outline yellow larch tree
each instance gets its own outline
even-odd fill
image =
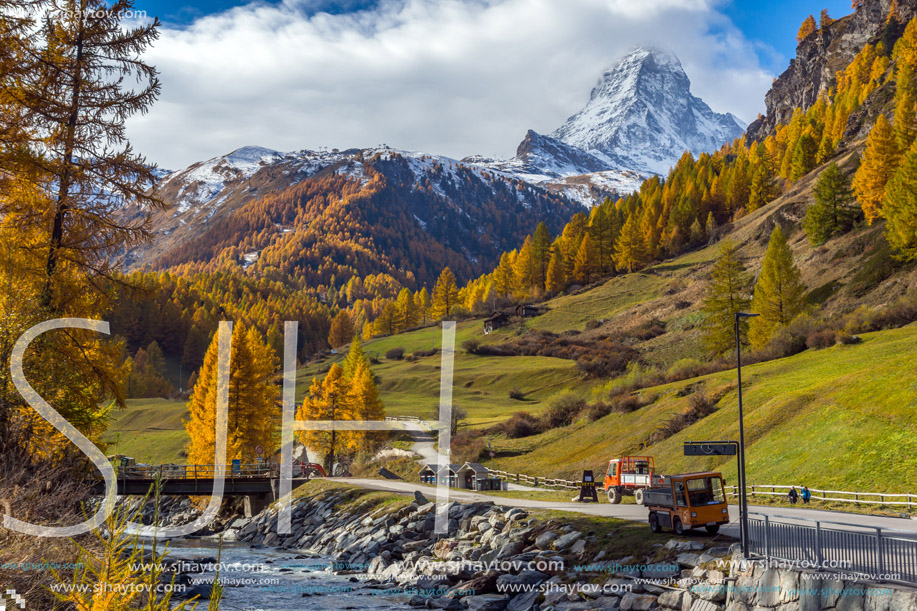
[[[437,281],[433,291],[433,299],[431,309],[431,314],[434,319],[442,319],[451,315],[458,301],[458,290],[455,277],[451,269],[447,266],[441,273]]]
[[[885,194],[885,186],[896,170],[899,153],[894,132],[890,123],[880,114],[869,135],[861,163],[853,178],[852,187],[857,200],[860,204],[867,220],[870,224],[882,216],[881,207]]]
[[[297,420],[312,421],[346,421],[355,419],[353,405],[348,399],[348,382],[344,375],[344,369],[333,363],[324,379],[314,378],[310,387],[309,394],[297,412]],[[326,472],[330,473],[339,455],[353,449],[354,437],[353,432],[333,430],[308,430],[298,432],[299,440],[310,450],[325,456],[324,463]]]
[[[245,463],[254,461],[256,454],[255,449],[260,445],[268,454],[274,447],[274,434],[279,421],[278,389],[273,379],[276,357],[254,329],[247,329],[242,322],[234,325],[231,342],[227,429],[227,454],[225,459],[218,457],[218,463],[239,459]],[[207,351],[188,405],[190,418],[184,423],[189,436],[188,464],[214,464],[216,429],[217,374],[219,343],[216,333]]]
[[[796,37],[797,42],[801,42],[817,30],[817,25],[814,16],[810,14],[802,23]]]

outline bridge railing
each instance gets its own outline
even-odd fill
[[[914,532],[828,521],[776,515],[768,515],[749,512],[749,540],[751,553],[766,559],[804,568],[820,568],[846,573],[858,574],[872,581],[917,584],[917,539]]]
[[[256,463],[255,464],[225,465],[181,465],[175,464],[153,465],[133,465],[118,468],[118,477],[130,479],[152,479],[158,477],[164,480],[189,479],[211,479],[222,476],[227,479],[232,479],[276,477],[280,474],[276,464]]]

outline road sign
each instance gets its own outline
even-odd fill
[[[598,500],[593,472],[590,470],[584,470],[578,498],[573,500],[581,502],[598,502]]]
[[[260,456],[264,453],[264,449],[261,445],[257,445],[255,448],[255,453],[259,456]]]
[[[732,456],[737,454],[738,443],[734,441],[710,441],[706,442],[684,442],[684,456],[725,455]]]

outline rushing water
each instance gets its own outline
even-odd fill
[[[248,544],[224,543],[220,563],[220,579],[224,586],[221,611],[287,611],[303,609],[405,609],[410,596],[391,586],[383,587],[366,583],[367,576],[363,574],[347,575],[336,575],[325,569],[333,563],[332,559],[323,557],[297,558],[299,553],[268,548],[251,549]],[[207,558],[215,559],[219,552],[217,543],[209,540],[172,540],[168,561],[192,561]],[[195,583],[211,583],[215,577],[215,571],[190,574]],[[202,601],[197,609],[206,609],[206,601]]]

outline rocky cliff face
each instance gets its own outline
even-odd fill
[[[796,57],[790,61],[790,65],[775,81],[765,98],[767,114],[748,126],[746,134],[750,140],[759,140],[774,132],[776,125],[788,123],[796,107],[805,109],[814,104],[820,94],[834,84],[836,72],[845,68],[865,44],[883,42],[888,50],[902,33],[907,21],[917,15],[917,0],[898,0],[897,5],[900,19],[889,21],[888,16],[893,0],[864,0],[863,5],[856,11],[817,31],[799,43]]]

